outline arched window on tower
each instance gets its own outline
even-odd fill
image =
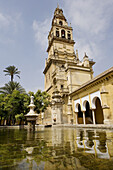
[[[68,40],[71,40],[71,36],[70,31],[68,31],[67,36]]]
[[[61,30],[61,37],[64,38],[65,38],[65,30]]]
[[[56,29],[56,37],[59,37],[59,29]]]
[[[65,86],[61,85],[61,89],[63,89],[63,87]]]
[[[63,26],[61,25],[63,25],[62,21],[59,21],[59,25]]]

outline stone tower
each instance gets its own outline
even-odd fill
[[[47,91],[51,96],[51,98],[54,94],[54,91],[56,91],[56,87],[59,94],[62,99],[62,112],[60,117],[62,117],[62,120],[58,121],[58,122],[65,123],[71,123],[72,121],[73,115],[71,107],[71,100],[68,94],[72,92],[76,89],[81,85],[87,81],[93,78],[93,71],[92,67],[94,63],[91,59],[90,61],[88,57],[85,52],[82,63],[79,59],[78,53],[77,49],[75,55],[74,47],[75,41],[74,43],[73,36],[73,30],[71,26],[69,26],[67,21],[63,13],[63,10],[59,8],[59,5],[55,10],[54,15],[52,21],[51,29],[48,36],[48,46],[47,50],[48,54],[48,59],[46,59],[45,68],[43,74],[44,72],[45,78],[45,91]],[[51,108],[55,108],[55,103],[54,102],[54,107],[51,107],[47,110],[50,122],[54,123],[52,119],[54,116],[51,109]],[[55,122],[57,125],[57,109],[56,110],[56,119],[55,117],[56,122]],[[58,109],[58,105],[56,105],[56,109],[57,107]]]

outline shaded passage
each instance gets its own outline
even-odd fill
[[[104,119],[103,112],[100,100],[99,98],[96,98],[95,105],[96,105],[95,114],[95,118],[96,124],[103,124]]]

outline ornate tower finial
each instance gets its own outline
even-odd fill
[[[85,51],[84,56],[84,57],[88,58],[88,57]]]
[[[59,8],[59,3],[57,3],[57,8]]]

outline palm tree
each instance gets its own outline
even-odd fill
[[[7,75],[11,76],[11,82],[13,82],[14,76],[15,75],[19,78],[20,78],[19,73],[20,75],[20,71],[17,70],[19,69],[14,66],[9,66],[4,70],[3,71],[3,72],[6,72],[5,77]]]
[[[16,90],[20,92],[21,93],[26,93],[24,88],[18,83],[17,82],[13,82],[9,81],[11,82],[5,84],[5,86],[0,88],[0,93],[8,95],[6,94],[12,94],[13,91]]]

